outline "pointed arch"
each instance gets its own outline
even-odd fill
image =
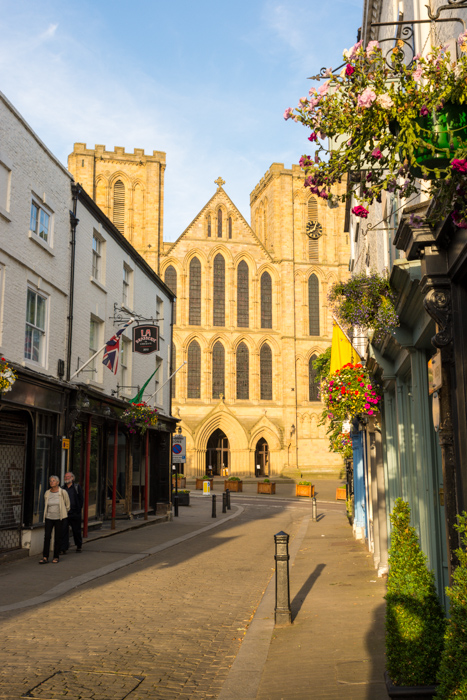
[[[319,303],[319,281],[317,275],[313,273],[310,276],[308,280],[308,300],[309,322],[309,336],[320,336]]]
[[[202,281],[201,264],[197,257],[193,257],[190,262],[189,267],[189,325],[201,325],[201,285]]]
[[[213,263],[213,326],[225,326],[225,260],[222,254],[218,253],[215,257]]]
[[[164,280],[166,284],[175,295],[177,295],[177,271],[173,265],[169,265],[166,269],[164,275]],[[174,300],[173,311],[173,323],[176,324],[176,300]]]
[[[187,356],[187,398],[199,399],[201,394],[201,349],[197,340],[193,340],[188,347]]]
[[[236,350],[236,398],[239,400],[249,400],[249,350],[247,345],[242,341],[238,346]]]
[[[317,372],[313,366],[313,362],[319,357],[314,353],[309,359],[308,366],[309,388],[309,401],[319,401],[319,383],[317,380]]]
[[[260,283],[261,309],[261,328],[272,328],[272,281],[271,276],[268,271],[264,271],[261,276]]]
[[[247,328],[249,327],[249,268],[245,260],[241,260],[238,265],[237,270],[237,326]]]
[[[106,180],[102,177],[98,177],[96,184],[96,203],[101,210],[106,214],[108,210],[107,203],[108,186]]]
[[[223,344],[218,340],[214,345],[212,353],[212,399],[219,399],[221,394],[225,397],[225,349]]]
[[[272,351],[268,343],[264,343],[261,347],[260,352],[260,400],[272,400],[273,396],[272,383]]]
[[[120,179],[115,181],[113,188],[113,207],[112,220],[117,229],[124,235],[125,229],[125,187],[124,182]]]
[[[218,238],[222,238],[223,218],[223,213],[221,208],[220,206],[217,212],[217,236]]]

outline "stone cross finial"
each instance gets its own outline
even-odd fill
[[[225,181],[220,177],[215,181],[214,181],[218,188],[223,187],[221,186],[225,184]]]

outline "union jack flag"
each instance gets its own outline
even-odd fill
[[[102,363],[105,365],[115,374],[117,374],[120,343],[120,337],[124,330],[133,322],[131,320],[120,328],[117,331],[106,344]]]

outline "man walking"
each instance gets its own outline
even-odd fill
[[[62,553],[66,553],[69,547],[69,526],[71,526],[74,542],[76,546],[76,552],[82,552],[81,516],[84,498],[82,489],[79,484],[74,484],[75,478],[73,472],[67,472],[64,478],[65,484],[64,488],[69,497],[70,503],[70,509],[68,513],[68,524],[63,528],[62,545]]]

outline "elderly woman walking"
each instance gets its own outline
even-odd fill
[[[59,554],[61,546],[62,527],[62,523],[67,517],[70,506],[70,501],[67,492],[59,487],[60,481],[57,476],[53,475],[49,479],[50,489],[45,492],[44,497],[44,520],[45,524],[44,537],[43,556],[39,563],[44,564],[48,563],[52,531],[54,531],[54,554],[53,563],[59,563]]]

